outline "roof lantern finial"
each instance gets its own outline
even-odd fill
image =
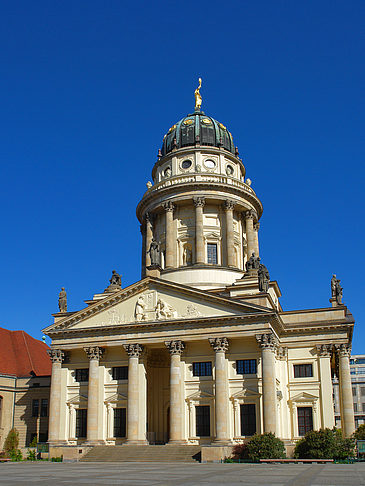
[[[202,80],[203,79],[199,78],[199,85],[197,89],[196,89],[194,93],[195,99],[195,111],[201,112],[200,111],[200,110],[202,102],[202,97],[199,91],[202,85]]]

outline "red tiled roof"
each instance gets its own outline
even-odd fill
[[[5,374],[14,375],[18,377],[32,376],[33,374],[37,376],[46,376],[51,375],[51,362],[47,352],[48,346],[44,343],[35,339],[23,331],[11,331],[0,327],[0,373]]]

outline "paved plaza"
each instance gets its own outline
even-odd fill
[[[198,464],[128,463],[48,463],[14,463],[0,464],[0,485],[22,486],[36,484],[57,486],[62,485],[84,485],[95,486],[99,485],[162,486],[172,485],[177,486],[216,485],[226,484],[232,486],[285,486],[356,486],[365,485],[365,463],[349,465],[332,464],[324,465],[269,465],[225,464]]]

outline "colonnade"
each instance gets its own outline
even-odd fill
[[[146,382],[141,383],[139,369],[140,358],[144,350],[142,344],[135,343],[122,345],[129,357],[128,374],[127,439],[127,444],[146,444],[146,418],[140,416],[142,400],[146,399]],[[227,372],[226,353],[230,347],[227,337],[210,338],[209,342],[215,353],[215,379],[214,383],[215,413],[215,435],[214,443],[222,445],[230,443],[229,408],[229,382]],[[186,444],[184,417],[185,398],[183,365],[180,360],[186,344],[180,339],[164,342],[170,354],[170,428],[169,435],[171,444]],[[277,344],[274,334],[270,332],[256,335],[256,339],[261,349],[262,371],[263,432],[277,433],[277,398],[275,368],[275,351]],[[95,445],[102,443],[100,436],[101,424],[98,423],[99,399],[99,363],[103,356],[103,348],[96,346],[84,348],[89,360],[89,376],[87,408],[88,412],[87,427],[87,445]],[[339,358],[339,368],[342,428],[345,436],[350,436],[355,430],[352,400],[352,391],[349,361],[350,349],[346,344],[334,346]],[[52,363],[52,370],[49,421],[49,444],[60,445],[63,441],[59,439],[65,435],[60,431],[61,397],[61,369],[64,353],[58,349],[51,349],[49,353]],[[330,374],[330,351],[322,345],[318,352],[324,373]],[[320,398],[326,401],[326,396]]]
[[[163,203],[163,207],[165,214],[165,268],[170,269],[176,267],[176,253],[177,245],[174,227],[174,212],[176,209],[176,205],[170,201]],[[195,259],[194,264],[199,265],[203,265],[207,263],[206,258],[204,232],[204,207],[206,202],[204,197],[196,197],[192,200],[195,207]],[[223,240],[226,242],[226,262],[228,267],[236,268],[237,264],[235,255],[234,234],[234,213],[235,203],[231,200],[226,199],[222,205],[225,215],[225,236]],[[248,259],[253,253],[259,257],[259,248],[258,233],[260,225],[257,221],[257,213],[253,210],[249,210],[241,213],[246,234],[247,250]],[[150,213],[146,213],[145,218],[145,225],[141,226],[144,252],[142,265],[148,267],[151,263],[148,251],[150,247],[153,237],[153,220],[154,216]]]

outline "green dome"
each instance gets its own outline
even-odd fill
[[[207,146],[222,147],[234,154],[236,151],[231,134],[224,125],[213,118],[208,116],[203,112],[197,110],[193,113],[188,115],[172,126],[164,137],[161,151],[163,157],[174,149],[185,147],[198,145]]]

